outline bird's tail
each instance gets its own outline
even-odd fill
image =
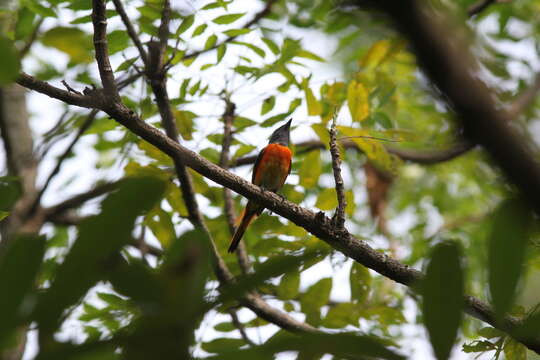
[[[242,215],[240,224],[238,225],[234,234],[230,245],[227,252],[231,253],[235,251],[238,245],[248,226],[258,213],[254,212],[250,212],[244,211]]]

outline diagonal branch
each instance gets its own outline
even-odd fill
[[[332,219],[333,223],[338,230],[344,228],[345,220],[345,209],[347,205],[344,188],[344,182],[341,173],[341,160],[339,150],[336,139],[336,115],[334,115],[330,130],[330,142],[329,144],[332,161],[332,166],[335,183],[335,187],[338,204],[336,211]]]
[[[140,56],[145,66],[147,66],[147,62],[148,56],[146,50],[145,50],[137,33],[125,10],[121,0],[113,0],[113,3],[117,12],[120,16],[122,21],[123,22],[129,36],[137,48]]]
[[[497,0],[481,0],[476,3],[473,4],[468,8],[467,13],[470,18],[479,14],[486,9],[491,5],[497,2]]]
[[[331,221],[322,212],[316,213],[290,202],[271,192],[263,191],[258,187],[210,162],[198,154],[182,146],[169,138],[153,126],[143,121],[132,111],[121,104],[115,104],[105,110],[109,115],[132,132],[156,147],[174,159],[178,159],[188,166],[209,179],[242,195],[251,200],[256,201],[265,207],[300,226],[352,259],[390,279],[407,286],[411,286],[422,279],[423,274],[419,271],[409,267],[371,247],[365,242],[356,238],[347,231],[336,231],[331,225]],[[286,329],[294,330],[315,331],[316,329],[272,308],[268,308],[262,299],[250,295],[241,303],[261,317]],[[504,326],[494,320],[493,312],[489,305],[471,296],[466,296],[466,313],[506,332],[510,332],[521,322],[514,317],[507,316]],[[540,352],[540,339],[525,339],[517,338],[524,344],[533,351]]]

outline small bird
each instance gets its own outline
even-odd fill
[[[269,144],[259,153],[254,166],[252,176],[252,183],[272,192],[276,192],[280,190],[291,170],[292,151],[289,147],[290,141],[290,127],[292,119],[274,131],[269,140]],[[249,200],[242,215],[240,223],[233,236],[228,252],[234,252],[238,245],[247,227],[254,218],[262,213],[264,207],[251,200]]]

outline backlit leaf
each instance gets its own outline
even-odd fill
[[[448,359],[457,336],[463,314],[464,290],[464,277],[461,262],[462,255],[458,244],[454,242],[446,242],[435,245],[426,271],[426,275],[422,284],[424,321],[430,337],[431,344],[437,359],[442,360]]]
[[[362,121],[366,119],[369,115],[369,95],[367,90],[363,84],[353,80],[349,84],[347,90],[347,100],[349,109],[351,116],[354,121]]]
[[[235,14],[230,14],[219,16],[213,19],[212,22],[216,23],[217,24],[223,25],[232,23],[239,19],[246,14],[244,13],[233,13]]]

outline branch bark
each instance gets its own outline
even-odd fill
[[[338,229],[344,228],[345,220],[345,209],[347,205],[345,196],[344,183],[341,173],[341,160],[336,138],[336,119],[334,115],[330,130],[330,142],[329,144],[332,162],[332,166],[335,183],[336,197],[337,197],[338,205],[332,220],[334,226]]]

